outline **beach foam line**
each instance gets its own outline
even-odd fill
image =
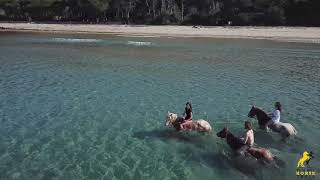
[[[151,42],[137,41],[129,41],[126,43],[130,45],[143,46],[149,46],[153,44]]]
[[[115,36],[124,37],[132,37],[136,38],[137,37],[152,38],[159,38],[163,36],[149,35],[117,35]]]
[[[286,42],[301,43],[311,43],[320,44],[320,39],[312,39],[308,38],[298,39],[292,39],[278,38],[279,39],[274,39],[275,41],[282,42]]]
[[[87,42],[100,42],[103,40],[95,39],[87,39],[71,38],[53,38],[52,40],[56,41],[57,42],[67,42],[74,43],[78,43],[82,42],[80,43]]]

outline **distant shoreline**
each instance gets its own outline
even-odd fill
[[[87,24],[47,24],[25,23],[0,23],[0,32],[38,32],[61,33],[75,33],[98,34],[104,34],[126,36],[155,37],[190,37],[213,38],[232,38],[255,39],[265,39],[278,41],[293,42],[320,43],[320,27],[278,27],[232,26],[203,26],[199,27],[185,26],[171,26],[165,25],[157,26],[141,25],[143,26],[119,25],[109,25]]]

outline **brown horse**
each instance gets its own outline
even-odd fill
[[[226,139],[229,146],[235,151],[239,150],[241,147],[245,146],[245,145],[241,139],[233,135],[228,129],[229,128],[223,128],[223,130],[217,133],[217,136],[221,138],[225,138]],[[258,160],[264,160],[268,162],[270,162],[274,160],[274,157],[272,153],[266,149],[258,147],[249,147],[245,150],[246,152],[244,153],[247,153]]]
[[[223,130],[217,133],[217,136],[221,138],[226,138],[226,140],[229,146],[234,150],[238,150],[243,146],[245,145],[241,139],[235,136],[230,132],[228,128],[224,128]]]
[[[289,123],[284,123],[280,122],[273,125],[269,126],[270,129],[281,134],[283,138],[286,138],[292,135],[296,135],[297,133],[296,129]],[[271,117],[270,117],[261,109],[257,107],[253,106],[252,107],[248,114],[248,117],[251,118],[257,117],[258,122],[259,126],[261,129],[265,129],[266,127],[267,122],[271,120]]]

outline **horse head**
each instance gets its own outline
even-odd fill
[[[172,125],[177,119],[178,117],[178,115],[173,113],[168,112],[166,118],[166,126]]]
[[[221,131],[217,133],[217,136],[221,138],[225,138],[227,142],[228,145],[234,150],[236,150],[242,147],[243,145],[243,143],[241,139],[237,137],[236,137],[231,133],[227,127],[224,127]]]
[[[217,136],[221,138],[226,138],[228,133],[229,133],[229,129],[225,127],[221,130],[221,131],[217,133]]]
[[[261,109],[257,107],[253,106],[252,107],[250,111],[249,110],[248,116],[249,118],[253,118],[256,117],[261,128],[264,128],[265,124],[270,120],[270,118],[267,114],[266,112],[265,112]]]
[[[248,116],[250,118],[254,118],[256,116],[257,112],[255,106],[252,106],[251,110],[249,111]]]

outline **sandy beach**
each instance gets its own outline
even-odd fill
[[[104,34],[110,34],[128,36],[153,36],[176,37],[194,37],[217,38],[237,38],[260,39],[267,39],[279,41],[297,42],[320,43],[320,27],[256,27],[252,26],[240,27],[213,27],[215,26],[208,27],[194,28],[191,26],[142,26],[120,25],[101,25],[79,24],[47,24],[25,23],[0,23],[1,31],[18,31],[41,32],[68,33],[81,33]]]

